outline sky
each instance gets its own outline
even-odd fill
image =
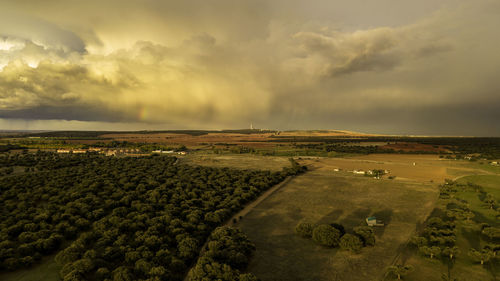
[[[254,127],[281,130],[304,129],[336,129],[386,134],[485,136],[500,136],[500,35],[500,1],[496,0],[267,0],[188,0],[184,1],[136,0],[0,0],[0,130],[111,130],[230,129]]]

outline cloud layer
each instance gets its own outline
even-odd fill
[[[216,1],[210,4],[206,1],[87,1],[83,2],[50,0],[42,1],[5,1],[9,14],[0,14],[0,125],[7,129],[39,129],[45,125],[50,129],[66,128],[72,124],[79,128],[86,122],[97,129],[129,128],[241,128],[252,122],[260,127],[284,129],[331,128],[383,133],[478,135],[500,135],[499,117],[500,95],[496,75],[500,66],[500,56],[497,50],[500,5],[496,1],[484,0],[469,2],[449,0],[438,6],[433,0],[393,7],[393,1],[382,1],[368,10],[357,1],[319,1],[306,7],[301,1]],[[397,9],[402,16],[387,14],[390,7]]]

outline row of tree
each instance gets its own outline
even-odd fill
[[[413,248],[417,249],[419,253],[431,259],[439,257],[450,266],[454,263],[455,259],[461,254],[465,254],[473,261],[482,265],[488,262],[497,264],[499,260],[498,252],[500,249],[500,228],[484,223],[480,223],[474,220],[477,213],[470,209],[470,205],[466,200],[460,199],[459,192],[464,191],[471,192],[469,191],[477,192],[479,199],[483,198],[482,202],[485,202],[484,198],[488,197],[481,186],[469,183],[467,184],[459,184],[451,180],[447,180],[444,185],[440,186],[440,197],[447,210],[438,209],[434,211],[432,216],[427,220],[425,228],[421,231],[419,236],[415,236],[410,239],[410,244]],[[461,249],[456,245],[457,237],[457,225],[467,228],[471,235],[476,235],[478,241],[482,248],[470,248],[466,253],[462,253]],[[486,204],[485,207],[490,208]]]
[[[353,228],[353,234],[347,233],[342,225],[336,223],[315,225],[305,222],[301,222],[296,226],[295,231],[299,236],[306,238],[311,238],[319,244],[328,247],[338,247],[355,252],[359,252],[363,246],[375,246],[375,236],[372,228],[368,226],[361,226]]]

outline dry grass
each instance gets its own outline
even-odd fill
[[[444,160],[435,155],[401,154],[373,154],[344,158],[319,158],[304,160],[303,162],[317,169],[332,171],[335,167],[345,170],[362,170],[381,169],[390,171],[389,176],[396,176],[396,180],[423,182],[434,182],[441,183],[447,178],[454,178],[458,176],[476,174],[487,174],[491,172],[483,170],[478,166],[470,167],[466,161],[462,161]]]
[[[383,180],[377,180],[340,173],[334,174],[326,169],[316,169],[294,179],[259,205],[238,223],[242,229],[256,245],[257,250],[248,270],[265,280],[379,280],[383,274],[386,266],[390,264],[400,249],[404,245],[415,229],[416,224],[424,220],[433,208],[436,199],[437,188],[429,184]],[[301,221],[308,221],[314,223],[327,223],[338,222],[343,224],[347,229],[364,224],[364,219],[370,215],[375,215],[388,223],[386,227],[377,229],[377,242],[375,247],[364,248],[361,254],[354,255],[347,252],[322,247],[315,244],[310,240],[301,238],[294,234],[294,226]]]
[[[181,163],[215,167],[227,167],[239,169],[252,169],[263,170],[280,171],[284,167],[289,167],[290,165],[288,158],[284,157],[264,156],[260,156],[245,154],[241,155],[235,154],[227,154],[223,155],[213,154],[189,154],[185,157],[181,158]]]

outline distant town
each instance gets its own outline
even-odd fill
[[[56,149],[56,153],[63,154],[76,154],[95,153],[102,154],[106,156],[147,156],[153,154],[161,154],[182,155],[186,155],[187,152],[183,151],[165,150],[154,150],[150,153],[145,153],[140,150],[135,148],[127,149],[122,149],[100,148],[90,148],[86,149]]]

